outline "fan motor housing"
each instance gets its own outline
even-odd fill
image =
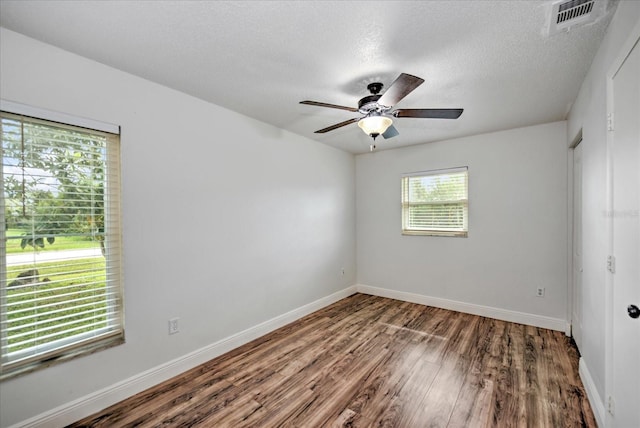
[[[380,99],[381,95],[378,94],[374,95],[367,96],[359,100],[358,104],[358,108],[359,112],[363,114],[367,114],[376,111],[381,111],[380,105],[376,102]]]

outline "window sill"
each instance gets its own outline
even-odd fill
[[[425,230],[427,231],[419,230],[403,230],[401,235],[412,236],[432,236],[449,237],[453,237],[468,238],[468,231],[445,231]]]

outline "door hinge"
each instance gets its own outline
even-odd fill
[[[607,115],[607,127],[608,131],[612,131],[614,130],[614,126],[613,115],[614,114],[610,113],[608,114]]]
[[[615,263],[616,265],[615,256],[611,255],[610,254],[607,258],[607,270],[612,273],[615,273],[615,267],[616,269]]]
[[[614,400],[612,396],[609,396],[608,398],[607,407],[607,411],[613,416],[615,412],[615,404]]]

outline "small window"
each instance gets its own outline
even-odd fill
[[[124,342],[123,299],[121,272],[119,134],[89,129],[2,111],[0,115],[2,167],[0,171],[0,341],[1,356],[0,378],[4,379]]]
[[[406,235],[422,235],[466,237],[468,233],[468,171],[467,167],[439,170],[405,174],[402,179],[402,233]]]

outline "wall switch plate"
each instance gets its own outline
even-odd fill
[[[179,332],[179,318],[173,318],[168,321],[168,331],[170,335],[175,334]]]
[[[536,291],[536,297],[544,297],[545,292],[545,288],[543,287],[538,287]]]

